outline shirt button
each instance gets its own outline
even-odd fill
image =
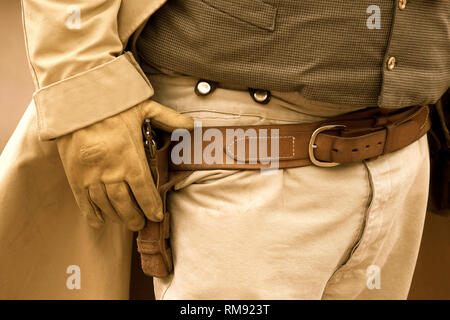
[[[398,0],[398,7],[400,10],[404,10],[406,8],[407,0]]]
[[[394,57],[390,57],[387,62],[387,68],[390,72],[391,71],[395,68],[396,64],[396,58]]]
[[[205,96],[211,93],[215,88],[215,87],[212,83],[205,80],[199,80],[195,88],[195,93],[200,96]]]
[[[257,102],[262,104],[266,104],[270,101],[271,97],[271,95],[270,91],[266,90],[258,89],[249,89],[251,95],[253,99]]]

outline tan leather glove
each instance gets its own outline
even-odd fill
[[[191,129],[193,125],[193,119],[183,115],[154,101],[146,101],[128,110],[87,127],[61,137],[56,140],[59,153],[69,182],[79,207],[91,226],[98,228],[103,224],[106,218],[118,222],[123,222],[130,230],[135,231],[142,229],[145,224],[144,214],[149,220],[157,222],[161,220],[163,216],[161,199],[154,184],[147,162],[143,143],[142,126],[144,119],[150,118],[152,126],[169,132],[177,128],[184,128]]]

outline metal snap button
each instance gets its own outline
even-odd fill
[[[205,96],[213,92],[216,87],[214,83],[209,81],[203,80],[204,79],[200,80],[199,80],[195,88],[195,93],[200,96]]]
[[[255,89],[249,88],[249,91],[251,96],[254,100],[255,101],[262,104],[266,104],[270,101],[271,97],[271,95],[270,91],[261,89]]]

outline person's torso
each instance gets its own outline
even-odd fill
[[[214,81],[234,83],[253,88],[283,91],[296,91],[308,99],[340,104],[395,107],[435,102],[450,85],[450,3],[445,0],[399,0],[362,1],[284,0],[170,0],[153,15],[137,41],[138,53],[145,62],[185,74]]]

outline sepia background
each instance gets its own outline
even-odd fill
[[[29,70],[25,52],[20,11],[20,0],[0,0],[0,39],[2,39],[0,58],[0,151],[4,147],[30,101],[33,90],[33,84]],[[450,218],[438,216],[429,212],[427,216],[421,249],[409,297],[411,299],[450,299]]]

